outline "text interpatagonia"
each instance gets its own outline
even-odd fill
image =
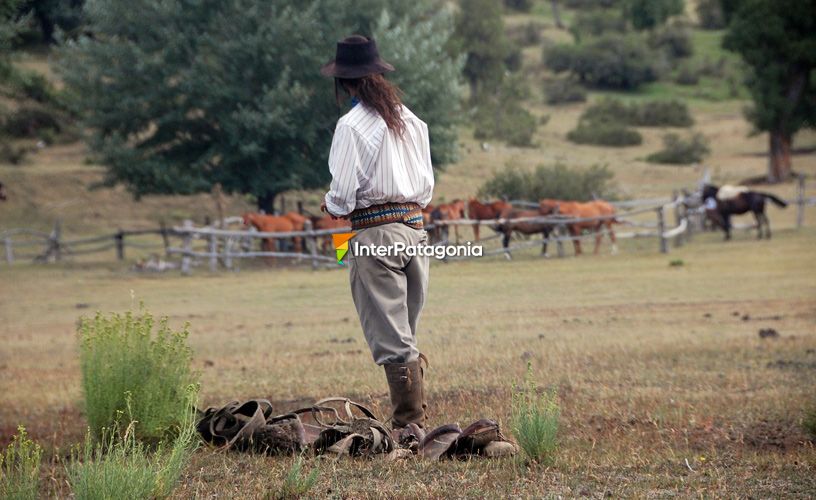
[[[409,256],[434,257],[438,259],[443,259],[453,257],[482,257],[483,253],[483,249],[482,245],[475,245],[468,241],[465,245],[429,245],[425,244],[415,245],[408,245],[403,242],[398,242],[388,245],[362,244],[356,242],[352,242],[353,252],[353,256],[366,257],[381,257],[401,255],[403,254]]]

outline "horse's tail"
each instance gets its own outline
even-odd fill
[[[783,208],[787,207],[788,203],[785,201],[772,194],[764,192],[760,192],[761,195],[769,199],[776,205],[782,208]]]

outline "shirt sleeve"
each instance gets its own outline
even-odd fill
[[[345,216],[354,210],[356,206],[356,194],[360,185],[358,177],[361,171],[360,144],[360,139],[352,128],[346,125],[338,124],[334,134],[328,162],[332,178],[329,192],[325,196],[327,210],[334,216]]]
[[[418,203],[424,209],[430,202],[433,196],[434,178],[429,139],[429,133],[428,126],[423,123],[422,132],[423,130],[422,139],[423,157],[425,161],[425,166],[427,170],[426,176],[424,176],[425,181],[425,185]]]

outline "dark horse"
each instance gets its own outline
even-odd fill
[[[731,216],[752,212],[757,222],[758,238],[763,239],[763,225],[765,229],[765,237],[770,240],[771,236],[770,224],[765,211],[765,203],[766,197],[782,209],[788,205],[785,201],[769,193],[753,191],[742,191],[732,198],[724,200],[716,198],[720,188],[713,185],[704,185],[702,192],[702,199],[707,207],[714,207],[709,200],[714,200],[717,208],[708,208],[707,213],[724,231],[726,240],[731,239]]]

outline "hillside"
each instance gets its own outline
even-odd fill
[[[590,91],[587,103],[551,106],[544,103],[542,86],[545,78],[551,76],[542,63],[543,43],[567,42],[572,39],[569,33],[554,26],[549,8],[539,4],[530,14],[509,14],[504,18],[508,35],[514,36],[531,24],[535,25],[542,41],[524,48],[522,72],[533,93],[524,106],[542,121],[533,139],[534,147],[520,148],[493,141],[483,143],[474,139],[472,127],[466,123],[460,130],[459,160],[439,176],[435,196],[437,201],[473,196],[487,177],[511,164],[531,169],[535,165],[561,162],[573,168],[605,163],[615,174],[615,181],[621,197],[636,198],[667,195],[674,189],[694,186],[702,171],[700,166],[666,166],[647,163],[643,158],[661,148],[665,128],[639,128],[644,140],[641,146],[621,148],[576,145],[566,140],[566,132],[575,127],[582,110],[603,97],[614,96],[631,102],[673,97],[687,102],[696,122],[692,130],[701,132],[710,140],[711,154],[704,162],[717,182],[735,182],[765,173],[767,158],[767,134],[750,136],[751,128],[743,117],[742,110],[748,103],[744,89],[739,88],[734,98],[723,79],[703,78],[697,86],[684,86],[664,81],[647,84],[634,94]],[[136,202],[123,188],[89,189],[103,177],[103,168],[87,163],[85,147],[80,143],[48,146],[34,153],[21,165],[0,165],[0,181],[6,185],[9,200],[0,206],[0,229],[19,227],[46,229],[59,217],[67,234],[91,234],[117,228],[154,227],[160,219],[173,223],[188,217],[200,222],[216,213],[209,195],[188,197],[148,196]],[[690,63],[700,65],[725,58],[730,68],[738,66],[735,56],[720,49],[721,31],[705,31],[694,29],[691,34],[695,52]],[[794,170],[812,176],[816,175],[816,133],[808,130],[796,136]],[[38,71],[53,79],[47,54],[40,50],[22,55],[19,64]],[[295,208],[295,200],[303,200],[307,209],[315,213],[320,193],[286,193],[288,208]],[[250,200],[235,196],[230,199],[228,213],[237,214],[252,207]],[[792,195],[794,187],[782,185],[771,189],[787,196]],[[563,17],[568,25],[575,12],[564,10]]]

